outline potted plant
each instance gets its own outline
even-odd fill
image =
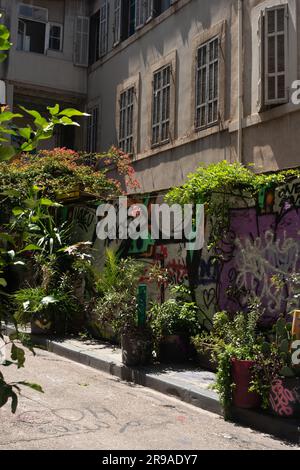
[[[258,354],[262,346],[264,339],[263,335],[259,330],[258,325],[262,312],[260,303],[255,299],[250,305],[247,312],[240,312],[231,318],[229,314],[225,312],[218,313],[214,320],[214,330],[218,336],[219,340],[216,344],[215,354],[218,364],[215,388],[218,392],[226,415],[228,416],[231,405],[238,407],[248,409],[260,407],[261,398],[257,391],[252,389],[253,375],[252,371],[256,363]]]
[[[96,303],[94,311],[94,316],[98,325],[105,325],[106,328],[110,328],[116,338],[120,339],[122,351],[122,360],[125,365],[130,366],[139,366],[147,364],[152,360],[153,343],[151,330],[145,325],[139,325],[138,318],[138,302],[137,295],[139,282],[144,270],[144,265],[131,258],[118,260],[117,256],[111,250],[107,250],[105,266],[97,284],[99,298]]]
[[[16,307],[15,320],[20,324],[24,326],[31,324],[31,330],[33,334],[49,334],[52,330],[53,325],[50,306],[58,301],[52,296],[48,296],[42,287],[37,287],[35,288],[26,288],[18,290],[13,296],[13,301]]]
[[[195,358],[198,365],[204,370],[215,372],[217,371],[217,362],[214,353],[218,343],[219,339],[217,335],[215,335],[213,331],[209,332],[205,330],[199,334],[191,338],[191,342],[195,349]]]
[[[261,396],[263,408],[270,411],[274,414],[283,418],[300,418],[300,368],[292,362],[293,353],[292,346],[294,339],[292,332],[292,324],[281,317],[277,321],[268,337],[268,341],[264,342],[256,358],[256,363],[253,369],[252,390]]]
[[[191,347],[190,338],[196,335],[200,330],[200,324],[197,305],[189,299],[190,293],[188,289],[183,286],[173,286],[171,289],[171,298],[161,304],[155,302],[150,309],[150,322],[154,337],[157,355],[160,361],[165,363],[176,362],[185,362],[191,357]]]

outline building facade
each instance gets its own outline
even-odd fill
[[[35,108],[53,102],[85,109],[92,115],[76,134],[66,130],[56,135],[50,145],[72,146],[78,149],[92,151],[105,151],[113,144],[132,154],[143,192],[161,191],[183,183],[187,175],[199,165],[224,160],[255,164],[255,171],[270,171],[299,166],[300,133],[296,131],[300,124],[300,107],[295,82],[300,79],[300,0],[22,0],[1,0],[2,18],[11,29],[13,46],[6,64],[2,66],[1,77],[7,84],[7,102],[12,106],[19,104],[31,105]]]

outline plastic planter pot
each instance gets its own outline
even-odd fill
[[[244,360],[232,359],[232,378],[235,385],[232,397],[233,405],[239,408],[248,409],[252,409],[260,407],[261,401],[260,396],[256,393],[248,391],[251,386],[251,378],[252,380],[251,370],[256,363],[253,361],[248,361]]]
[[[287,378],[279,377],[273,381],[270,394],[270,406],[271,410],[274,414],[283,418],[300,418],[300,378]]]

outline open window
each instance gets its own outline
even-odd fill
[[[46,30],[48,19],[48,11],[47,9],[29,5],[22,4],[19,6],[18,35],[17,48],[24,51],[44,54],[46,49]]]

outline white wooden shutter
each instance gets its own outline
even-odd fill
[[[114,35],[114,46],[115,46],[120,43],[121,37],[121,27],[122,7],[122,0],[115,0],[114,3],[114,27],[113,31]]]
[[[264,78],[265,82],[264,86],[265,100],[265,105],[274,105],[288,102],[288,4],[266,9],[265,14],[265,32],[264,37],[265,43],[264,47],[265,55],[265,59],[264,63],[265,71]]]
[[[108,33],[109,11],[109,5],[108,0],[105,0],[103,4],[100,9],[100,29],[99,40],[100,42],[99,47],[100,57],[102,57],[107,53],[108,47]]]
[[[77,16],[75,23],[75,46],[74,61],[75,65],[79,66],[88,67],[89,63],[89,18],[82,16]]]

